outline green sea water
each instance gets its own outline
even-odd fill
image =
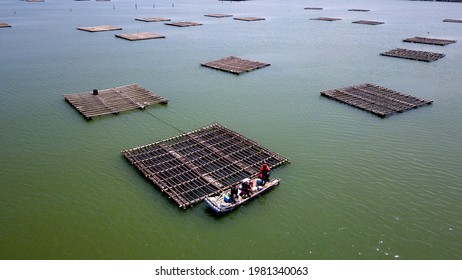
[[[57,0],[35,3],[13,0],[1,0],[0,21],[10,24],[12,28],[0,28],[0,259],[462,259],[462,102],[460,72],[462,61],[462,24],[442,22],[447,18],[461,18],[462,4],[392,0],[351,1],[259,0],[240,2],[208,0],[186,1],[115,0],[108,2]],[[212,123],[217,122],[290,159],[292,163],[272,171],[282,182],[275,190],[223,217],[212,216],[203,203],[186,210],[180,209],[126,161],[119,151],[165,139]],[[136,83],[169,99],[169,104],[86,120],[64,100],[62,95],[123,85]],[[359,84],[368,82],[434,101],[432,105],[382,119],[371,114],[320,96],[320,91]],[[203,67],[199,64],[230,55],[267,63],[271,66],[237,76]],[[431,63],[385,57],[378,54],[398,47],[443,53],[446,57]],[[204,25],[185,28],[135,21],[139,17],[165,17],[177,21],[194,21]],[[459,41],[446,47],[405,43],[401,40],[415,35]],[[131,42],[116,38],[115,33],[149,32],[165,35],[165,39]],[[210,13],[264,17],[265,21],[251,22],[203,17]],[[76,27],[111,25],[123,27],[122,31],[91,33],[80,31]],[[375,26],[352,24],[356,20],[378,20],[386,23]],[[309,20],[319,16],[343,18],[335,22]],[[304,7],[324,7],[321,11],[305,10]],[[371,10],[367,12],[350,12],[351,8]]]

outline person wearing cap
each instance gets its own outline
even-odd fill
[[[241,188],[241,194],[240,192],[241,197],[245,198],[249,196],[252,192],[251,186],[252,184],[249,178],[246,178],[241,181],[241,185],[240,190]]]

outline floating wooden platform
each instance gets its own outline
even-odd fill
[[[122,153],[135,167],[181,207],[186,208],[199,202],[208,196],[218,194],[247,177],[254,178],[258,173],[260,167],[264,161],[273,169],[281,165],[289,162],[289,160],[249,139],[217,123],[168,139],[132,149],[122,151]]]
[[[306,7],[303,9],[308,10],[323,10],[323,8],[321,7]]]
[[[149,18],[136,18],[135,20],[139,21],[148,22],[159,22],[168,21],[172,20],[168,18],[156,17],[153,17]]]
[[[371,10],[367,9],[348,9],[348,11],[361,12],[368,12]]]
[[[425,51],[410,50],[408,49],[397,48],[391,50],[387,52],[381,53],[381,55],[386,56],[395,57],[413,60],[423,61],[428,62],[432,62],[442,58],[446,55],[445,54],[429,52]]]
[[[417,43],[424,44],[438,45],[443,46],[447,45],[458,42],[454,40],[440,39],[438,39],[422,37],[411,37],[413,38],[408,38],[403,40],[403,42]]]
[[[106,31],[123,30],[121,29],[123,28],[114,26],[108,25],[100,25],[102,26],[84,27],[78,27],[77,29],[90,32],[102,32]]]
[[[349,87],[323,91],[321,92],[321,96],[325,96],[369,112],[381,117],[387,117],[393,114],[402,112],[425,105],[431,104],[434,101],[419,98],[405,94],[373,84],[368,83]]]
[[[364,20],[361,20],[352,22],[353,23],[360,24],[373,25],[377,25],[384,24],[384,22],[380,21],[376,21]]]
[[[3,28],[10,27],[12,26],[6,23],[0,23],[0,28]]]
[[[201,65],[207,67],[236,74],[239,74],[262,68],[270,65],[271,64],[248,60],[233,56],[228,57],[217,60],[205,63],[201,63]]]
[[[337,21],[342,19],[340,18],[324,17],[319,17],[317,18],[312,18],[309,20],[314,20],[329,21]]]
[[[203,16],[209,17],[220,18],[228,17],[232,17],[232,15],[230,14],[207,14]]]
[[[179,27],[184,27],[199,26],[203,24],[192,22],[173,22],[171,23],[165,23],[163,24]]]
[[[67,101],[81,113],[85,118],[90,119],[93,117],[109,114],[117,114],[121,112],[137,108],[142,109],[147,106],[160,103],[166,104],[169,101],[164,97],[163,97],[143,88],[137,84],[133,84],[98,91],[96,95],[92,92],[86,92],[75,94],[68,94],[64,95],[65,100]]]
[[[265,20],[265,18],[259,17],[235,17],[232,19],[236,20],[247,21],[258,21]]]
[[[116,37],[132,41],[143,40],[152,39],[156,39],[165,38],[165,36],[157,34],[150,32],[140,32],[142,33],[123,34],[115,34]]]
[[[443,22],[460,23],[462,23],[462,19],[444,19]]]

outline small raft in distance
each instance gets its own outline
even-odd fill
[[[244,198],[239,195],[234,203],[225,201],[225,197],[229,194],[230,190],[229,189],[215,196],[210,196],[205,198],[205,202],[214,212],[219,213],[224,213],[229,212],[249,201],[260,196],[262,194],[274,188],[280,183],[281,179],[277,178],[273,178],[272,180],[268,182],[263,186],[259,186],[259,190],[254,190],[248,198]],[[257,179],[252,179],[253,186],[257,186]]]

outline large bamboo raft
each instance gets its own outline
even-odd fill
[[[208,17],[221,18],[232,17],[232,15],[230,14],[205,14],[204,16]]]
[[[89,32],[102,32],[106,31],[123,30],[121,29],[123,28],[110,25],[103,25],[99,26],[83,27],[79,27],[76,29]]]
[[[369,9],[348,9],[348,11],[359,12],[368,12],[371,10]]]
[[[336,21],[341,20],[341,18],[327,17],[318,17],[316,18],[310,18],[310,20],[314,20],[327,21]]]
[[[411,37],[413,38],[409,38],[403,39],[403,42],[415,43],[426,44],[435,45],[444,46],[458,42],[456,40],[440,39],[431,38],[421,37]]]
[[[359,85],[323,91],[321,92],[321,96],[325,96],[369,112],[381,117],[387,117],[393,114],[402,112],[425,105],[431,104],[433,101],[416,97],[398,92],[375,84],[366,83]]]
[[[199,26],[203,24],[199,23],[186,21],[182,21],[184,22],[168,22],[163,24],[168,25],[179,27],[184,27]]]
[[[462,19],[444,19],[443,22],[458,23],[462,23]]]
[[[115,34],[115,38],[116,37],[124,39],[131,41],[145,40],[152,39],[157,39],[166,38],[164,37],[166,36],[157,34],[150,32],[139,32],[141,33],[122,34]]]
[[[377,25],[384,24],[384,22],[380,21],[363,20],[360,20],[356,21],[351,22],[353,23],[359,24],[372,25]]]
[[[137,84],[133,84],[101,90],[93,90],[93,92],[86,92],[75,94],[68,94],[64,95],[64,98],[87,119],[91,119],[92,117],[110,114],[117,114],[121,112],[137,108],[142,109],[147,106],[160,103],[166,104],[168,101],[166,98],[145,89]]]
[[[146,18],[136,18],[134,19],[138,21],[149,22],[159,22],[168,21],[172,20],[168,18],[156,17],[150,17]]]
[[[396,48],[387,52],[381,53],[381,55],[406,59],[422,61],[428,62],[432,62],[442,58],[446,55],[444,54],[431,52],[414,50],[404,49],[400,48]]]
[[[207,67],[227,72],[235,74],[239,74],[262,68],[270,65],[271,64],[244,59],[237,57],[233,56],[229,56],[221,59],[205,63],[201,63],[201,65]]]
[[[247,21],[258,21],[265,20],[265,18],[261,17],[235,17],[232,19],[236,20]]]
[[[255,177],[258,173],[260,167],[264,161],[272,168],[276,167],[289,162],[289,160],[249,139],[217,123],[165,140],[123,151],[122,154],[143,174],[181,207],[186,208],[202,201],[205,197],[217,194],[229,188],[244,178],[249,177]]]

